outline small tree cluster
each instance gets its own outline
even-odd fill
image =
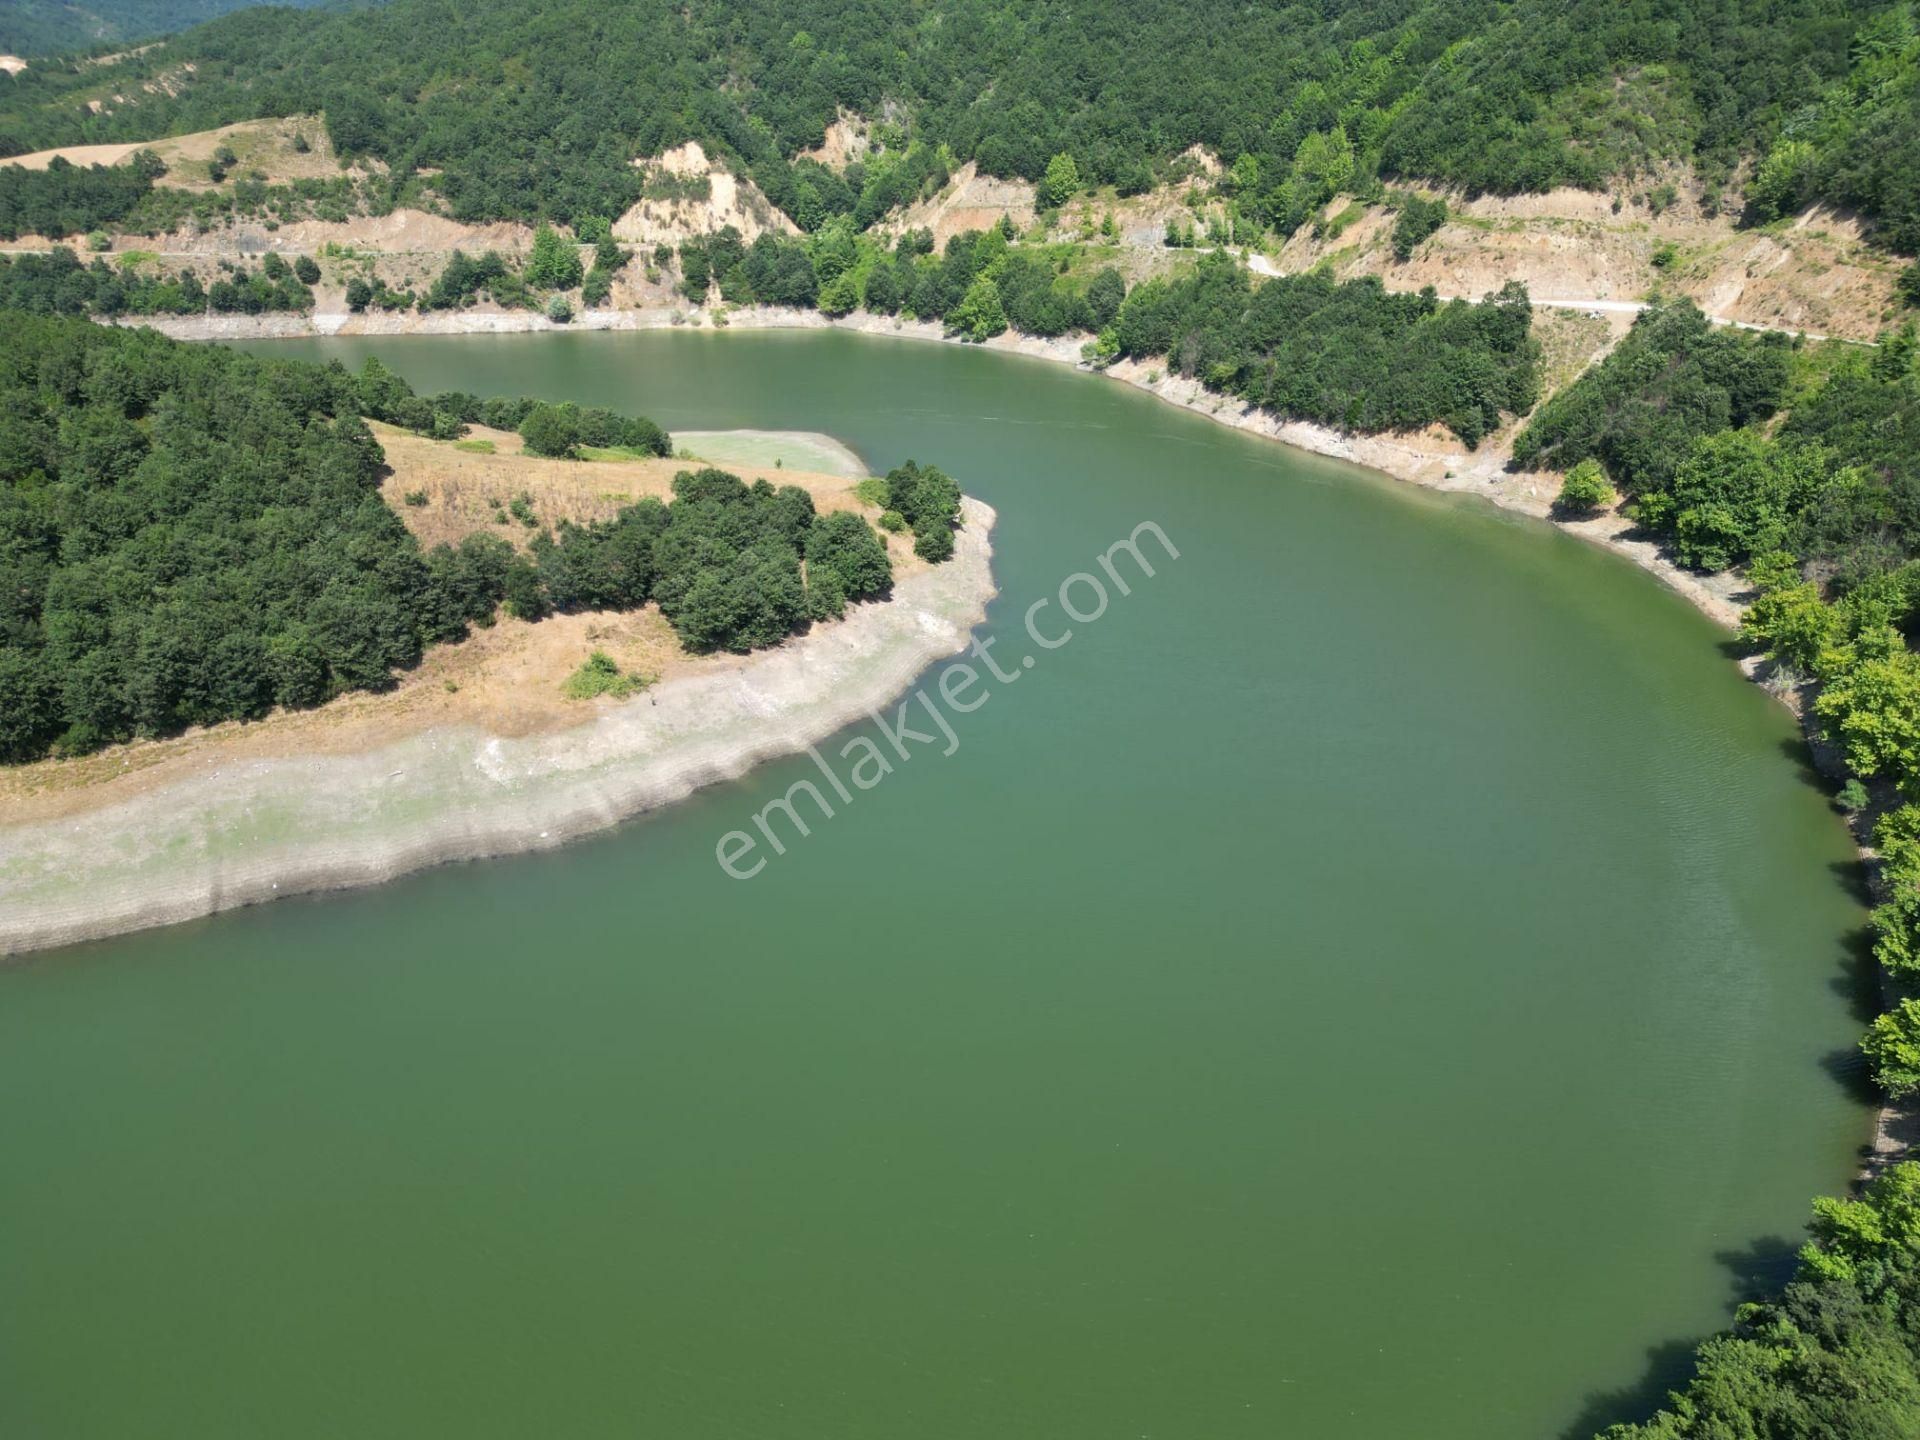
[[[961,494],[958,484],[935,466],[922,467],[910,459],[886,475],[886,511],[900,516],[915,536],[914,553],[935,564],[951,557],[954,547],[953,534],[959,523]]]

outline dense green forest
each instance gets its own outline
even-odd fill
[[[1208,387],[1282,414],[1364,432],[1415,429],[1439,420],[1472,446],[1499,425],[1501,411],[1524,415],[1537,400],[1537,343],[1530,337],[1531,307],[1524,287],[1513,281],[1482,303],[1438,302],[1430,290],[1419,294],[1389,293],[1374,276],[1338,284],[1321,273],[1272,278],[1254,286],[1248,271],[1223,253],[1205,255],[1194,274],[1182,280],[1146,282],[1128,293],[1115,321],[1113,338],[1121,354],[1140,359],[1165,355],[1178,372],[1201,379]]]
[[[0,760],[16,762],[288,707],[310,706],[349,690],[383,690],[431,644],[457,640],[501,607],[526,620],[557,610],[627,608],[656,600],[690,650],[751,650],[889,589],[892,569],[878,535],[857,514],[816,515],[808,493],[707,470],[681,474],[671,504],[645,499],[604,522],[539,532],[525,553],[484,531],[425,554],[378,491],[384,461],[367,417],[453,439],[471,422],[520,429],[532,448],[565,455],[586,444],[666,456],[672,441],[652,421],[601,410],[453,393],[423,398],[375,360],[354,375],[340,367],[268,360],[80,321],[0,310],[0,638]],[[913,525],[920,554],[936,561],[951,553],[960,491],[935,468],[904,467],[888,479],[887,503]]]
[[[0,308],[44,314],[104,317],[220,313],[310,312],[315,301],[310,286],[320,278],[317,265],[310,257],[300,256],[290,263],[278,255],[267,254],[256,271],[232,262],[222,262],[220,277],[205,285],[190,270],[168,275],[156,265],[120,263],[113,265],[99,255],[85,265],[69,250],[57,247],[48,253],[0,257]]]
[[[28,56],[44,56],[173,33],[237,9],[253,0],[89,0],[83,5],[57,0],[10,0],[0,11],[0,53]],[[294,7],[312,6],[323,0],[279,0]]]
[[[339,152],[383,160],[402,191],[423,168],[458,217],[552,219],[621,214],[646,181],[628,162],[692,137],[718,149],[808,229],[837,213],[865,222],[955,161],[974,159],[988,173],[1048,181],[1049,200],[1082,184],[1142,189],[1187,146],[1207,145],[1226,162],[1241,225],[1289,231],[1335,190],[1397,176],[1503,192],[1600,183],[1663,158],[1691,159],[1717,183],[1746,155],[1767,155],[1753,200],[1763,214],[1812,197],[1843,199],[1885,223],[1890,240],[1910,248],[1920,218],[1915,176],[1920,57],[1909,6],[1869,0],[1360,0],[1334,8],[1247,6],[1228,0],[1100,0],[1071,6],[991,0],[879,0],[838,8],[801,0],[514,4],[501,0],[396,0],[363,13],[252,10],[217,20],[117,66],[110,81],[79,66],[37,66],[0,85],[0,150],[10,153],[85,140],[141,140],[267,115],[322,112]],[[798,156],[843,108],[891,118],[887,156],[839,175]]]

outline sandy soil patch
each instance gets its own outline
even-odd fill
[[[1292,274],[1324,264],[1340,279],[1378,274],[1390,288],[1409,290],[1431,285],[1443,295],[1479,295],[1519,278],[1538,300],[1642,301],[1657,287],[1687,295],[1717,319],[1861,340],[1872,339],[1896,312],[1893,287],[1900,263],[1872,248],[1857,221],[1817,208],[1789,223],[1757,231],[1736,229],[1732,220],[1705,211],[1698,186],[1682,174],[1673,204],[1655,217],[1641,188],[1615,211],[1609,194],[1564,189],[1534,196],[1449,198],[1455,215],[1405,261],[1396,260],[1390,244],[1395,215],[1384,207],[1370,207],[1337,231],[1317,235],[1303,226],[1272,256],[1275,270]],[[1330,222],[1350,209],[1349,199],[1331,201],[1321,217]]]
[[[54,158],[63,158],[76,166],[115,165],[129,159],[134,152],[147,146],[143,143],[135,143],[68,146],[10,157],[0,163],[28,170],[46,170]]]
[[[895,236],[911,229],[926,228],[932,231],[937,248],[957,233],[984,229],[1008,217],[1021,231],[1033,224],[1036,212],[1032,185],[1024,181],[1000,179],[979,174],[973,161],[955,171],[947,186],[930,198],[916,202],[894,217],[875,226],[877,232]]]
[[[0,56],[0,71],[10,75],[21,73],[28,68],[28,62],[20,57],[8,54]]]
[[[154,150],[169,168],[158,184],[174,188],[205,190],[213,188],[207,164],[222,145],[235,154],[234,175],[262,174],[269,183],[285,183],[298,179],[332,177],[342,173],[323,124],[317,116],[241,122],[211,130],[147,142],[67,146],[8,158],[0,163],[43,171],[56,156],[80,166],[121,164],[142,148]],[[308,145],[304,153],[297,148],[296,137]]]
[[[656,176],[693,187],[692,193],[643,198],[614,222],[613,233],[620,240],[639,245],[670,244],[732,226],[749,242],[763,233],[799,234],[798,226],[775,207],[749,178],[737,177],[707,155],[699,144],[691,141],[652,159],[637,159],[632,163]],[[704,182],[706,195],[697,194],[697,187]]]
[[[869,122],[861,115],[842,109],[834,122],[827,126],[822,143],[802,152],[796,158],[812,159],[830,168],[839,169],[866,157],[872,147]]]

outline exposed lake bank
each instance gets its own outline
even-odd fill
[[[801,750],[890,702],[929,664],[964,647],[995,592],[991,564],[992,508],[968,498],[952,561],[902,578],[885,601],[854,606],[846,617],[729,667],[669,679],[625,703],[603,702],[593,719],[567,730],[506,737],[467,727],[429,729],[382,748],[356,753],[299,753],[209,766],[74,814],[0,828],[0,955],[167,924],[290,894],[379,883],[429,865],[554,846],[681,798],[703,785],[740,776],[763,760]]]
[[[1503,508],[1549,520],[1571,533],[1623,556],[1689,600],[1716,622],[1730,628],[1740,622],[1742,581],[1731,574],[1701,575],[1678,566],[1652,541],[1639,536],[1631,522],[1614,512],[1572,521],[1552,513],[1559,477],[1507,470],[1513,426],[1473,452],[1440,427],[1410,435],[1358,435],[1307,421],[1289,420],[1206,389],[1196,380],[1166,372],[1163,366],[1127,361],[1098,370],[1082,361],[1082,336],[1047,339],[1008,332],[973,347],[1033,357],[1105,375],[1232,428],[1258,434],[1311,453],[1349,461],[1425,488],[1478,495]],[[130,318],[123,323],[148,325],[176,339],[227,341],[328,336],[481,335],[575,331],[744,330],[828,329],[958,345],[973,344],[948,334],[940,323],[858,312],[834,319],[814,310],[756,306],[717,312],[676,307],[582,310],[565,326],[532,311],[476,311]]]

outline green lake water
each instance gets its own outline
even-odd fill
[[[0,1432],[10,1437],[670,1437],[675,1440],[1539,1439],[1640,1410],[1749,1284],[1777,1282],[1812,1195],[1844,1185],[1870,1122],[1856,1084],[1858,898],[1843,830],[1807,776],[1788,716],[1736,673],[1713,626],[1641,573],[1549,529],[1238,434],[1124,388],[1031,360],[847,334],[654,334],[287,342],[271,354],[387,360],[421,388],[535,393],[647,413],[670,427],[826,430],[881,469],[910,456],[940,464],[998,509],[996,654],[1038,662],[957,723],[957,753],[916,755],[746,884],[719,871],[714,844],[813,767],[791,759],[564,851],[423,873],[376,891],[296,901],[37,958],[0,974]],[[1148,519],[1182,552],[1055,652],[1024,639],[1022,612]]]

